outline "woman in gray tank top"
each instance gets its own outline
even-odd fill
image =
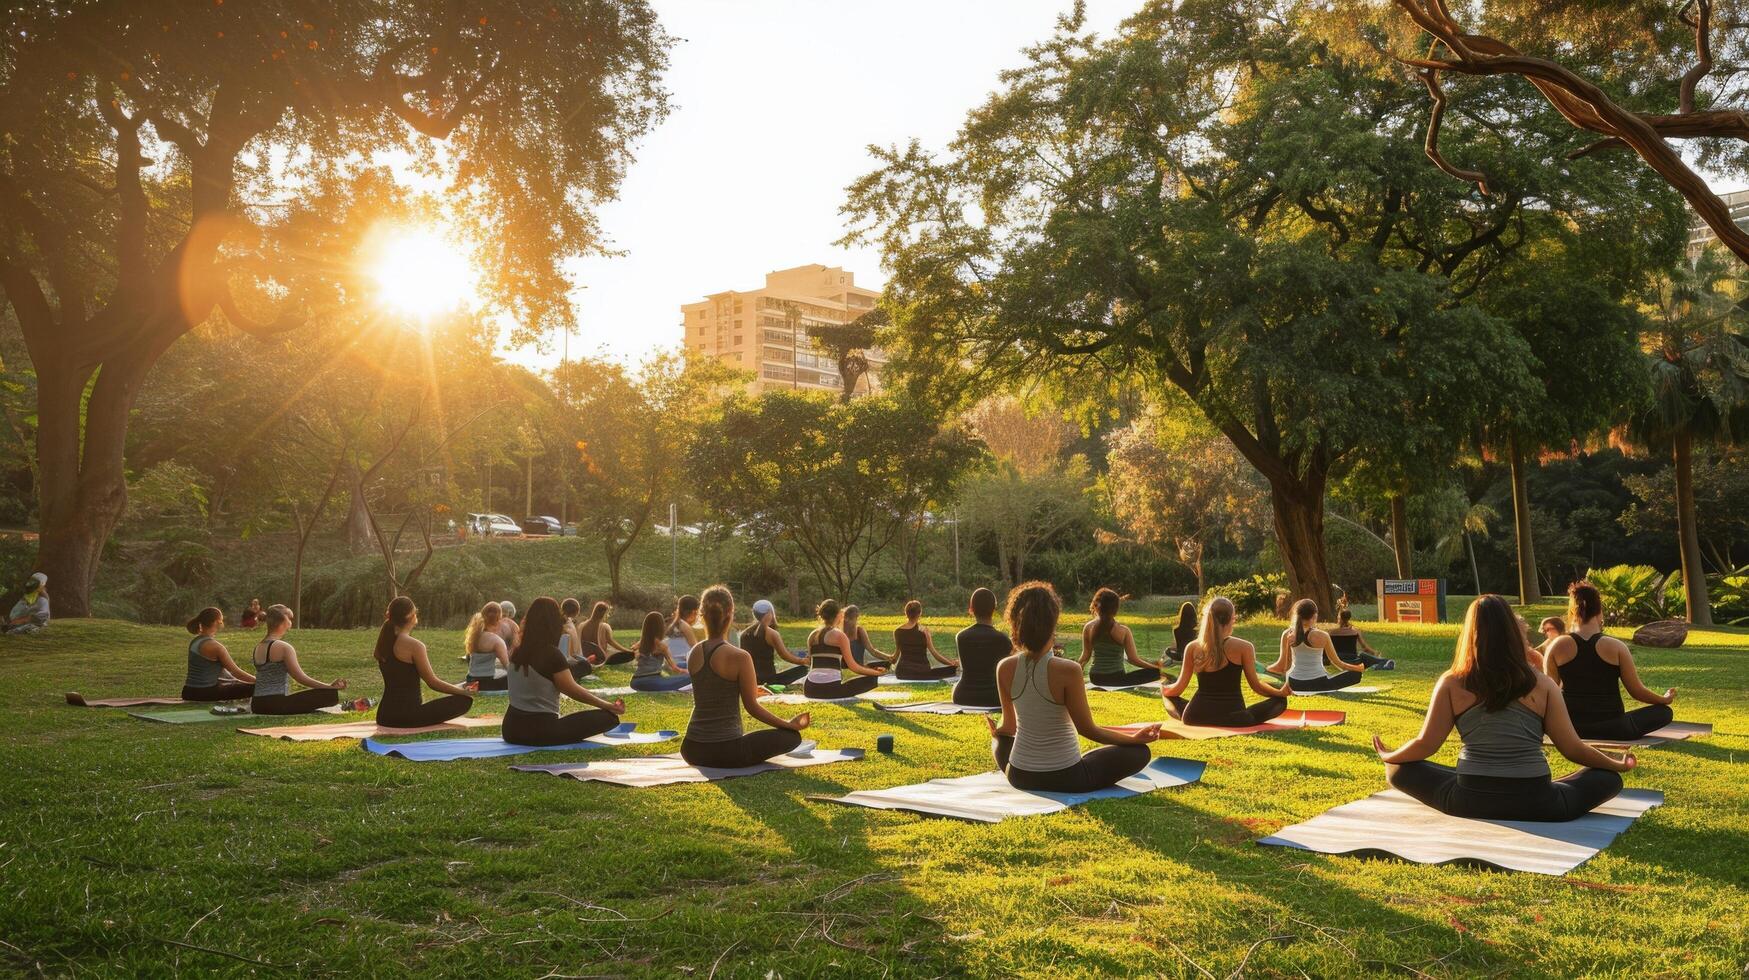
[[[251,658],[256,678],[251,707],[252,712],[259,715],[286,715],[306,713],[337,705],[340,691],[346,688],[347,682],[340,678],[327,685],[311,678],[303,671],[296,649],[284,639],[293,624],[293,612],[281,603],[267,607],[263,614],[267,630],[265,639],[256,645]],[[294,679],[308,689],[293,694],[289,682]]]
[[[731,592],[720,584],[704,591],[700,601],[707,636],[688,655],[687,668],[692,678],[694,704],[679,754],[691,765],[714,768],[745,768],[798,749],[803,742],[799,733],[811,724],[811,715],[805,711],[785,721],[760,704],[755,665],[748,653],[725,639],[735,610]],[[741,707],[770,728],[750,733],[743,733]]]
[[[216,633],[225,626],[222,611],[215,607],[207,607],[185,624],[193,637],[187,649],[187,674],[180,698],[187,701],[212,702],[247,699],[253,696],[255,678],[237,665],[224,645],[216,639]]]
[[[502,723],[502,738],[508,743],[531,746],[570,745],[615,728],[626,709],[623,700],[608,702],[579,685],[558,648],[563,629],[563,617],[557,601],[547,596],[533,600],[525,617],[517,649],[511,655],[508,687],[510,702]],[[561,714],[561,694],[590,706],[592,710]]]
[[[666,620],[660,612],[652,611],[646,615],[634,656],[634,670],[629,686],[634,690],[644,692],[671,692],[689,689],[693,683],[690,674],[676,665],[667,647],[665,638]]]
[[[1526,659],[1528,643],[1510,605],[1497,595],[1479,597],[1468,610],[1451,667],[1438,681],[1420,735],[1393,751],[1375,734],[1373,740],[1391,786],[1441,812],[1465,818],[1555,822],[1576,819],[1617,795],[1623,787],[1621,774],[1636,768],[1633,754],[1616,759],[1579,739],[1557,686],[1548,676],[1532,669]],[[1553,780],[1542,746],[1545,733],[1564,757],[1586,768]],[[1425,761],[1439,750],[1455,726],[1462,742],[1456,768]]]
[[[1148,745],[1159,738],[1161,725],[1150,724],[1132,732],[1101,727],[1092,720],[1079,662],[1051,655],[1062,605],[1053,587],[1043,582],[1029,582],[1015,588],[1009,595],[1006,616],[1017,653],[998,663],[996,674],[1002,716],[1000,724],[985,716],[994,740],[993,752],[997,766],[1017,789],[1040,791],[1083,793],[1109,787],[1147,767],[1152,757]],[[1077,735],[1104,745],[1083,757]]]

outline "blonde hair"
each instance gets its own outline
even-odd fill
[[[1200,645],[1199,664],[1207,664],[1218,670],[1227,666],[1220,629],[1232,626],[1235,616],[1235,606],[1229,598],[1218,595],[1209,599],[1202,612],[1198,635],[1198,641]]]
[[[497,602],[487,602],[481,610],[472,616],[464,632],[464,652],[471,653],[475,652],[476,641],[483,632],[501,620],[503,614],[501,605]]]

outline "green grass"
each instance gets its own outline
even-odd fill
[[[157,726],[113,710],[64,707],[61,691],[114,696],[176,691],[187,634],[168,628],[66,620],[38,638],[0,638],[0,970],[9,973],[140,975],[211,973],[739,976],[1109,974],[1195,977],[1400,976],[1741,976],[1749,953],[1749,809],[1738,753],[1749,753],[1745,633],[1709,630],[1681,651],[1641,653],[1650,684],[1679,686],[1678,717],[1715,723],[1715,738],[1646,751],[1628,785],[1663,789],[1668,800],[1566,879],[1258,848],[1255,838],[1383,787],[1370,733],[1398,742],[1413,734],[1432,681],[1449,657],[1453,627],[1374,628],[1373,642],[1400,661],[1387,694],[1342,701],[1350,723],[1331,729],[1197,743],[1163,742],[1156,752],[1209,761],[1200,784],[989,826],[812,803],[805,796],[988,770],[983,720],[820,706],[813,732],[825,746],[872,746],[878,732],[897,734],[897,753],[855,763],[709,784],[634,790],[508,772],[509,759],[417,764],[364,754],[355,742],[293,744],[236,735],[229,724]],[[317,676],[348,675],[365,695],[379,689],[366,631],[303,632],[294,636]],[[627,716],[646,727],[683,727],[686,695],[639,695]],[[1153,697],[1094,693],[1094,713],[1108,724],[1160,717]],[[424,637],[458,673],[456,634],[428,631]],[[1255,623],[1245,633],[1261,641],[1274,630]],[[1142,627],[1164,636],[1164,618]]]

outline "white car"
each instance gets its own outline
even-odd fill
[[[521,536],[523,531],[520,525],[513,519],[503,514],[487,513],[472,513],[467,515],[468,526],[476,534],[502,536]]]

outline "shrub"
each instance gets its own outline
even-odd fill
[[[1598,590],[1603,602],[1605,621],[1611,625],[1636,625],[1651,621],[1669,618],[1672,614],[1670,591],[1666,586],[1677,574],[1666,575],[1649,566],[1618,565],[1609,568],[1588,570],[1585,577]],[[1682,594],[1678,586],[1676,595]]]
[[[1216,586],[1210,589],[1204,600],[1216,595],[1224,595],[1233,601],[1238,615],[1242,618],[1255,615],[1275,615],[1279,598],[1288,594],[1286,576],[1277,572],[1267,575],[1253,575],[1248,578]]]
[[[1712,604],[1715,621],[1721,621],[1731,625],[1749,625],[1749,564],[1731,571],[1709,577],[1709,597]]]

